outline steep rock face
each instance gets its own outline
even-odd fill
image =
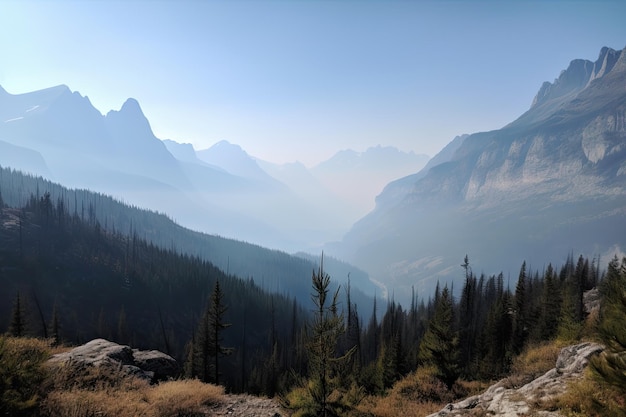
[[[510,417],[525,416],[530,414],[547,416],[560,417],[560,413],[537,410],[533,409],[533,404],[539,404],[564,393],[567,388],[567,384],[574,379],[580,378],[591,357],[598,354],[604,350],[604,346],[594,343],[584,343],[563,348],[556,362],[555,367],[538,378],[517,389],[511,388],[506,388],[506,380],[501,381],[492,386],[482,394],[468,398],[460,402],[447,405],[443,410],[427,417],[458,416],[468,415],[473,410],[483,410],[491,416],[498,417]]]
[[[515,274],[524,260],[539,266],[562,259],[570,252],[613,256],[609,251],[626,244],[615,226],[626,222],[626,73],[626,52],[603,48],[596,62],[575,60],[549,89],[543,86],[533,106],[517,120],[499,130],[468,135],[446,158],[432,158],[441,161],[418,174],[401,179],[387,186],[378,198],[376,209],[357,223],[344,238],[341,255],[368,271],[373,278],[401,294],[408,294],[412,285],[427,295],[434,289],[436,281],[462,280],[458,264],[466,254],[486,273]]]

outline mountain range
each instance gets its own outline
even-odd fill
[[[399,151],[394,148],[372,148],[363,153],[347,151],[357,163],[344,167],[341,181],[329,181],[336,166],[331,158],[327,169],[322,164],[310,170],[298,163],[281,166],[258,160],[237,145],[223,140],[207,149],[195,150],[192,145],[156,138],[136,99],[128,99],[118,111],[113,110],[104,115],[94,108],[88,98],[70,90],[66,85],[18,95],[10,94],[0,87],[0,164],[50,179],[69,187],[88,189],[107,194],[134,205],[166,213],[179,223],[192,229],[246,241],[272,248],[293,252],[313,247],[318,248],[326,241],[340,239],[353,223],[372,208],[374,197],[388,181],[419,170],[429,157]],[[395,170],[384,169],[391,164]]]
[[[461,281],[465,275],[460,266],[467,254],[477,273],[503,273],[514,282],[523,260],[539,270],[555,259],[563,259],[573,252],[600,257],[605,263],[626,246],[626,82],[626,50],[618,51],[604,47],[595,62],[576,59],[553,81],[542,84],[528,111],[501,129],[457,137],[420,172],[390,183],[376,199],[376,208],[353,226],[342,242],[331,250],[368,271],[373,279],[383,283],[404,302],[412,286],[428,295],[438,282]]]
[[[433,158],[379,146],[360,152],[345,150],[310,169],[299,163],[277,165],[254,158],[237,145],[222,141],[207,149],[197,150],[188,144],[156,138],[137,101],[129,98],[119,110],[102,115],[87,99],[64,85],[15,96],[0,88],[0,165],[31,172],[73,188],[84,188],[111,195],[135,206],[161,211],[188,228],[289,251],[316,248],[360,267],[399,301],[405,303],[414,288],[427,297],[439,282],[461,281],[465,274],[460,265],[467,254],[475,273],[500,273],[515,278],[523,260],[536,270],[573,252],[607,260],[624,249],[626,217],[626,52],[604,47],[595,61],[576,59],[553,81],[542,84],[527,112],[501,129],[456,137]]]

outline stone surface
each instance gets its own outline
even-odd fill
[[[601,297],[599,289],[597,287],[583,293],[583,299],[584,307],[586,313],[590,314],[595,311],[599,310],[600,306]]]
[[[508,389],[504,387],[504,380],[494,384],[483,393],[449,405],[437,413],[432,414],[428,417],[458,416],[469,415],[471,409],[485,410],[492,417],[514,417],[532,415],[551,417],[559,417],[560,413],[537,410],[533,410],[533,405],[564,393],[570,380],[581,376],[591,357],[602,352],[604,346],[594,343],[582,343],[577,345],[570,346],[562,349],[556,362],[555,367],[536,379],[518,389]]]
[[[177,376],[180,370],[177,362],[172,357],[156,350],[148,351],[133,350],[128,346],[122,345],[103,339],[96,339],[63,353],[53,355],[49,362],[53,364],[62,364],[72,367],[77,373],[95,367],[101,367],[119,371],[129,376],[135,376],[152,382]]]

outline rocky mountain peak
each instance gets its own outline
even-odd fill
[[[542,104],[565,97],[569,95],[578,93],[587,87],[593,81],[603,77],[611,72],[619,61],[626,55],[623,50],[618,51],[608,47],[603,47],[600,52],[597,60],[594,62],[582,59],[576,59],[571,61],[567,69],[561,72],[558,78],[551,82],[544,82],[535,97],[531,106],[531,109]]]
[[[552,83],[544,82],[534,99],[531,108],[539,105],[551,100],[557,99],[572,93],[576,93],[583,89],[589,82],[592,76],[594,69],[594,63],[587,60],[577,59],[572,61],[567,69],[561,72],[558,78]]]
[[[592,76],[589,81],[590,82],[607,74],[612,70],[622,54],[623,50],[621,51],[617,51],[607,47],[603,47],[600,52],[599,56],[594,65],[594,70]]]
[[[133,98],[128,98],[121,107],[120,112],[135,114],[135,115],[140,114],[143,116],[143,113],[139,104],[137,100]]]

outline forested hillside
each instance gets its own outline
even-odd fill
[[[39,177],[24,174],[9,168],[0,167],[0,194],[8,207],[21,207],[26,204],[32,195],[39,196],[49,193],[51,204],[65,210],[73,217],[77,217],[91,223],[97,222],[102,229],[125,237],[142,239],[160,248],[195,257],[208,261],[223,271],[242,278],[253,278],[256,284],[265,290],[288,295],[305,304],[310,301],[310,285],[309,278],[312,270],[317,267],[314,261],[240,241],[193,231],[179,225],[164,214],[129,205],[103,194],[81,189],[69,189]],[[330,261],[327,266],[335,281],[341,284],[346,281],[349,266]],[[354,292],[354,299],[365,308],[370,308],[373,300],[358,288]],[[355,277],[361,281],[361,287],[372,295],[374,290],[367,282],[367,275],[355,270]]]
[[[254,388],[258,390],[265,389],[263,365],[271,354],[275,343],[280,340],[281,347],[291,346],[304,321],[306,314],[293,298],[270,293],[262,289],[251,279],[240,279],[225,273],[210,263],[195,256],[177,254],[174,250],[162,249],[135,235],[130,237],[104,229],[93,214],[93,207],[86,210],[91,213],[85,220],[79,215],[68,210],[62,200],[53,201],[48,192],[38,196],[32,194],[21,208],[10,208],[0,200],[0,286],[0,331],[47,338],[54,336],[61,342],[75,344],[101,337],[138,347],[163,350],[183,362],[190,342],[200,333],[199,326],[217,281],[219,281],[225,307],[224,322],[233,324],[223,334],[223,345],[235,348],[233,355],[223,358],[223,382],[233,389]]]

